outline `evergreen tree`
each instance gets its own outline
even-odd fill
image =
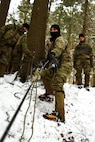
[[[18,19],[19,23],[26,23],[26,22],[30,23],[32,10],[33,6],[34,5],[30,3],[30,0],[22,0],[19,6],[18,6],[19,20]]]

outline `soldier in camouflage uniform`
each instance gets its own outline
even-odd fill
[[[76,82],[79,88],[81,88],[82,82],[82,71],[83,71],[85,76],[84,77],[84,88],[85,86],[88,91],[90,89],[88,88],[89,86],[90,73],[91,69],[93,66],[92,52],[92,48],[87,44],[85,42],[85,38],[84,34],[80,34],[79,37],[80,42],[79,43],[75,48],[73,57],[74,57],[73,59],[74,67],[76,70]]]
[[[42,75],[42,80],[46,91],[45,94],[40,95],[39,98],[41,100],[46,100],[49,96],[51,94],[55,96],[55,112],[51,113],[52,114],[48,114],[42,115],[45,117],[43,118],[52,119],[56,119],[60,118],[60,120],[64,122],[65,120],[64,102],[64,90],[63,86],[67,79],[68,75],[70,75],[72,67],[70,55],[68,51],[67,45],[66,42],[60,34],[60,27],[56,24],[55,24],[51,26],[50,31],[51,37],[48,43],[48,50],[47,61],[48,59],[50,64],[51,63],[53,58],[54,60],[53,64],[55,63],[56,68],[49,67],[42,71],[41,77]],[[59,62],[58,66],[57,66],[55,58]]]
[[[13,55],[12,62],[13,60],[12,65],[12,70],[13,72],[17,70],[19,71],[19,76],[21,77],[20,81],[24,83],[26,81],[27,77],[27,74],[28,76],[30,72],[31,62],[33,55],[29,49],[28,50],[27,43],[27,33],[29,29],[29,25],[26,23],[24,23],[23,26],[25,32],[24,35],[21,36],[18,41],[16,45],[14,50]]]
[[[22,57],[22,49],[20,44],[23,44],[19,42],[22,42],[19,40],[21,40],[23,36],[21,35],[18,40],[16,45],[15,46],[14,50],[13,51],[11,63],[11,68],[10,72],[13,73],[19,70],[20,68],[21,63],[22,59],[21,61]],[[24,35],[27,31],[27,28],[29,28],[29,25],[26,23],[25,23],[21,26],[23,27]],[[27,27],[26,28],[26,26],[27,26]],[[22,36],[22,37],[21,38],[21,36]]]
[[[0,76],[2,77],[6,71],[8,71],[10,64],[11,57],[12,51],[15,46],[17,41],[18,41],[18,39],[23,33],[22,28],[18,26],[13,24],[8,24],[10,25],[6,25],[0,29]]]

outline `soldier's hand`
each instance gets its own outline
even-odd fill
[[[47,57],[47,60],[51,61],[51,59],[52,61],[54,57],[55,59],[55,53],[54,52],[50,52]]]
[[[39,70],[37,69],[34,74],[33,79],[34,82],[38,81],[38,79],[40,75],[41,74]]]

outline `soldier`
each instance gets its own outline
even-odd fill
[[[21,60],[22,62],[21,58],[22,60],[22,48],[20,47],[21,45],[20,44],[22,43],[19,43],[22,38],[23,37],[21,34],[22,37],[19,37],[19,38],[16,45],[15,46],[14,50],[13,51],[11,62],[11,66],[10,73],[13,73],[19,70],[21,65]],[[26,34],[29,28],[29,25],[26,23],[25,22],[22,26],[23,28],[24,34]]]
[[[46,92],[43,94],[39,96],[39,99],[43,101],[48,99],[50,94],[54,95],[55,97],[55,112],[51,113],[52,114],[47,114],[43,115],[44,118],[52,120],[52,119],[56,119],[55,120],[60,118],[60,121],[64,122],[65,120],[64,102],[64,90],[63,86],[66,81],[68,75],[70,75],[72,67],[70,55],[68,52],[68,50],[67,46],[66,41],[60,34],[60,29],[59,25],[55,24],[51,26],[50,31],[51,37],[48,43],[48,50],[47,61],[49,61],[49,66],[44,70],[43,70],[41,75],[42,79],[45,89]]]
[[[0,29],[0,75],[2,78],[4,74],[7,70],[8,71],[10,64],[10,62],[12,51],[17,41],[21,34],[23,34],[21,27],[18,26],[14,24],[8,24],[10,25],[6,25]]]
[[[26,23],[24,23],[23,26],[25,32],[24,35],[21,36],[18,41],[15,47],[13,55],[12,70],[12,71],[16,71],[16,68],[19,72],[20,80],[23,84],[26,80],[28,75],[29,75],[30,71],[32,56],[32,54],[30,50],[28,49],[27,44],[27,33],[29,29],[29,25]]]
[[[88,90],[90,89],[88,88],[89,86],[90,72],[92,67],[93,67],[92,52],[92,48],[86,43],[85,42],[86,39],[85,38],[84,34],[80,33],[82,34],[79,34],[79,40],[80,40],[79,44],[75,47],[73,58],[73,63],[74,67],[76,70],[76,82],[78,86],[78,88],[81,88],[82,86],[81,87],[82,83],[82,71],[83,71],[85,76],[84,79],[84,87]]]

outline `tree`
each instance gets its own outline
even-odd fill
[[[30,25],[30,28],[28,34],[28,46],[33,53],[35,50],[34,64],[36,65],[40,61],[44,59],[45,51],[45,37],[46,27],[48,15],[48,6],[49,0],[44,0],[42,3],[42,0],[35,0],[33,6],[32,17]]]
[[[82,33],[86,34],[87,30],[86,32],[87,29],[87,25],[88,15],[88,0],[85,0],[84,9],[84,13],[83,26]]]
[[[7,15],[10,4],[11,0],[1,0],[0,9],[0,28],[5,25]]]
[[[33,4],[30,3],[30,0],[22,0],[19,6],[18,7],[19,19],[19,23],[23,23],[27,22],[30,23],[32,10]]]

